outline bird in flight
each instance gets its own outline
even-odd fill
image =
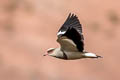
[[[44,55],[44,56],[48,55],[56,58],[67,60],[72,60],[86,58],[101,58],[101,56],[99,56],[93,53],[88,52],[84,50],[84,38],[82,32],[82,25],[81,25],[79,20],[77,16],[73,14],[70,13],[66,20],[59,30],[57,34],[58,40],[57,38],[57,42],[61,45],[60,46],[59,48],[49,48],[45,54]]]

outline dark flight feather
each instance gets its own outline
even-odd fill
[[[58,32],[61,32],[59,31],[64,32],[66,32],[64,34],[60,34],[59,33],[58,38],[64,36],[68,37],[69,39],[74,40],[72,41],[76,44],[79,51],[83,52],[84,48],[84,41],[83,43],[84,39],[84,38],[82,34],[82,27],[79,20],[77,16],[73,14],[71,16],[71,12],[68,17],[62,26],[59,30]]]

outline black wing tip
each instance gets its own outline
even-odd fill
[[[75,13],[71,13],[71,11],[68,16],[69,17],[74,17],[78,18],[76,14]]]
[[[79,19],[78,18],[76,14],[75,16],[75,14],[70,12],[66,20],[62,26],[58,31],[58,32],[62,31],[66,31],[71,28],[72,28],[72,25],[75,27],[80,25]],[[76,22],[76,23],[75,24],[75,22]],[[74,23],[74,24],[73,25],[73,23]]]
[[[73,13],[69,13],[68,17],[66,21],[72,22],[70,21],[78,20],[80,22],[77,15]]]

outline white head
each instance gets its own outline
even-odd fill
[[[64,59],[63,52],[59,49],[61,48],[50,48],[48,49],[46,54],[44,54],[44,56],[48,55],[54,57],[62,59]]]
[[[93,53],[86,53],[83,55],[87,58],[102,58],[102,57],[97,55]]]

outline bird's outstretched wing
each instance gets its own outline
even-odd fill
[[[60,44],[61,45],[61,49],[69,51],[78,51],[83,52],[84,48],[84,41],[83,43],[84,40],[82,32],[82,27],[78,18],[76,15],[70,13],[68,17],[62,26],[59,30],[57,34],[58,38],[57,40]]]

